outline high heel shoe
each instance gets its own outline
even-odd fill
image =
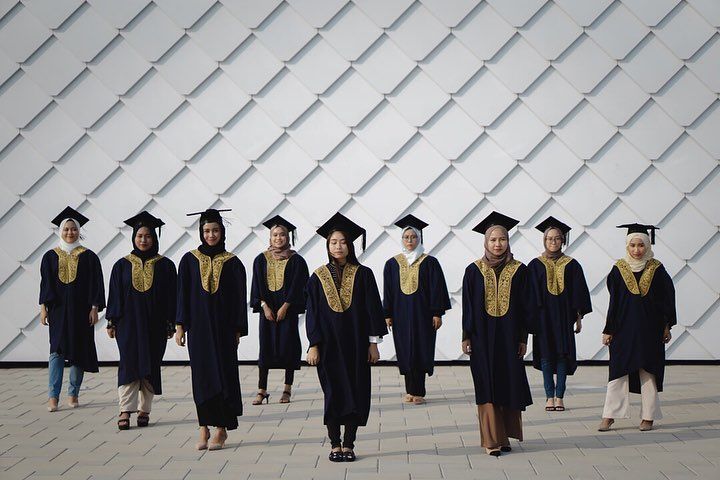
[[[260,405],[264,402],[269,404],[269,399],[270,395],[267,392],[263,394],[259,392],[256,394],[256,398],[257,399],[253,400],[252,405]]]

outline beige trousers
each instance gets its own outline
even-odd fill
[[[154,392],[153,387],[147,379],[141,379],[133,382],[129,384],[118,386],[119,404],[119,408],[120,412],[134,412],[141,411],[146,413],[150,413]]]
[[[620,378],[613,380],[608,383],[606,396],[602,418],[630,418],[629,411],[630,402],[629,395],[629,376],[627,375]],[[660,407],[655,375],[649,373],[643,369],[639,369],[641,389],[641,420],[647,420],[654,421],[662,418]]]
[[[491,403],[485,403],[477,406],[481,438],[481,446],[487,448],[497,448],[510,445],[509,438],[514,438],[522,442],[522,426],[521,411],[498,406]]]

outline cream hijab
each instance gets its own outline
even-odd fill
[[[421,236],[419,230],[413,227],[409,226],[402,230],[401,241],[402,249],[402,253],[405,257],[407,261],[408,265],[412,265],[424,252],[424,247],[420,240]],[[411,251],[407,249],[404,245],[402,238],[407,230],[412,230],[416,235],[418,239],[418,244],[415,249]]]
[[[71,218],[67,218],[62,221],[59,228],[58,232],[59,240],[59,248],[67,253],[71,253],[77,247],[81,246],[80,242],[81,234],[80,236],[81,231],[79,222]],[[65,242],[62,238],[62,232],[67,222],[73,222],[78,230],[78,238],[75,242],[71,243]]]
[[[631,233],[626,236],[626,254],[624,259],[630,266],[632,271],[636,273],[641,271],[645,268],[647,261],[653,258],[654,254],[649,236],[644,233]],[[644,256],[640,259],[636,259],[631,256],[629,252],[629,245],[633,238],[639,238],[644,244],[646,249]]]

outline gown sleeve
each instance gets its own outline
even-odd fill
[[[309,276],[308,268],[304,259],[299,254],[294,254],[291,261],[294,263],[291,278],[286,277],[285,282],[291,282],[287,285],[285,302],[290,304],[293,312],[300,314],[305,311],[305,299],[304,292]]]
[[[538,294],[536,292],[535,282],[533,282],[529,271],[525,265],[521,265],[516,275],[518,276],[518,285],[521,297],[520,301],[520,305],[522,317],[520,324],[519,341],[522,343],[527,343],[527,338],[529,333],[536,334],[539,332],[539,323],[537,303]]]
[[[177,293],[176,297],[177,301],[176,314],[175,323],[183,327],[185,331],[189,332],[192,326],[190,315],[190,296],[191,282],[189,258],[187,254],[181,259],[178,269],[177,284]]]
[[[235,278],[238,283],[237,300],[238,304],[237,309],[237,316],[235,325],[236,331],[243,337],[248,335],[248,322],[247,299],[247,292],[246,271],[244,266],[238,258],[234,266],[236,270]]]
[[[602,333],[612,335],[616,330],[616,319],[618,312],[618,294],[619,296],[618,288],[619,272],[616,266],[613,267],[607,278],[607,286],[609,294],[609,305],[607,310],[606,323]]]
[[[110,321],[113,326],[117,326],[123,316],[125,293],[123,287],[122,272],[123,274],[122,265],[123,259],[119,259],[114,265],[111,273],[109,285],[109,292],[107,306],[106,319]]]
[[[475,267],[471,264],[465,271],[463,279],[462,294],[462,341],[467,340],[474,331],[474,323],[473,300],[475,293],[476,295],[475,288],[474,274],[470,269]]]
[[[381,337],[388,334],[386,323],[384,319],[382,303],[377,285],[372,270],[368,268],[364,268],[365,272],[363,276],[365,295],[365,304],[369,327],[368,336]]]
[[[384,291],[383,294],[383,310],[384,318],[392,318],[393,316],[394,288],[391,262],[395,260],[390,259],[384,264],[383,279],[384,279],[383,286]]]
[[[87,253],[91,254],[89,261],[91,271],[89,291],[89,304],[97,307],[98,312],[102,312],[105,308],[106,304],[105,297],[104,282],[101,264],[99,259],[95,253],[87,250]]]
[[[677,319],[675,297],[675,288],[672,279],[664,267],[662,267],[658,273],[661,273],[663,292],[661,299],[664,325],[670,328],[677,324]]]
[[[44,254],[41,263],[41,269],[40,267],[41,278],[39,300],[39,304],[44,304],[49,310],[56,300],[55,283],[54,275],[56,275],[53,271],[51,255],[55,255],[53,251],[49,251]]]
[[[306,291],[306,312],[305,321],[306,333],[310,346],[317,346],[323,342],[323,336],[319,317],[320,299],[318,296],[320,290],[319,281],[314,273],[308,280]]]
[[[572,261],[574,266],[573,271],[571,305],[573,312],[579,312],[581,316],[585,316],[592,311],[591,299],[589,290],[582,267],[577,261]]]
[[[166,321],[167,332],[168,336],[174,333],[176,329],[175,324],[177,304],[177,274],[175,264],[167,257],[165,262],[167,266],[166,268],[167,282],[165,286],[165,296],[164,300],[166,304],[166,310],[167,314]]]
[[[451,307],[449,295],[446,283],[442,269],[437,259],[431,257],[429,267],[430,306],[431,314],[435,317],[442,317]]]
[[[265,262],[264,257],[261,253],[253,260],[253,270],[251,283],[250,302],[249,306],[251,307],[254,313],[258,313],[262,311],[261,303],[263,300],[262,296],[264,280],[262,270],[262,262]]]

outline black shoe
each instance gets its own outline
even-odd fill
[[[512,451],[512,450],[511,446],[501,446],[500,448],[501,452],[508,452]]]
[[[355,455],[353,450],[349,450],[344,452],[343,451],[344,458],[346,462],[354,462],[356,459],[356,455]]]
[[[493,450],[489,452],[489,455],[496,457],[499,457],[501,455],[501,451],[499,450]]]
[[[328,457],[328,459],[332,462],[341,462],[345,461],[345,457],[342,451],[331,451]]]

